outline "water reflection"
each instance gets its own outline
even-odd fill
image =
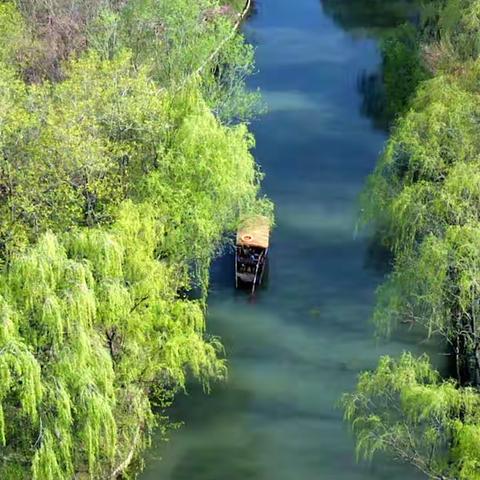
[[[382,0],[322,0],[321,3],[324,13],[332,18],[343,30],[358,34],[367,34],[377,36],[385,32],[385,30],[398,26],[408,21],[415,21],[418,16],[418,8],[420,4],[420,0],[392,0],[388,1]]]
[[[218,445],[213,451],[211,446],[193,448],[186,453],[184,458],[180,458],[178,464],[174,467],[171,478],[177,480],[210,480],[213,478],[235,480],[262,480],[266,477],[262,475],[258,465],[253,459],[249,459],[250,454],[256,451],[256,445],[250,445],[235,447]]]
[[[393,119],[391,115],[387,110],[387,101],[383,77],[382,68],[380,71],[372,72],[364,71],[359,75],[358,82],[358,90],[362,97],[361,110],[362,114],[372,119],[374,127],[383,130],[387,131],[390,124]]]
[[[321,4],[325,14],[331,17],[341,28],[355,36],[367,36],[375,38],[380,41],[389,32],[395,28],[407,22],[417,23],[421,5],[420,0],[394,0],[390,1],[376,0],[322,0]],[[386,94],[383,81],[383,65],[380,63],[380,69],[375,71],[361,71],[358,80],[358,90],[362,97],[361,113],[372,119],[375,128],[387,130],[393,119],[392,112],[388,112]]]

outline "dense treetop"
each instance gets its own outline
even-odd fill
[[[359,452],[370,456],[377,451],[385,449],[401,460],[412,463],[429,478],[441,480],[472,480],[480,478],[480,457],[478,449],[480,430],[478,411],[480,376],[480,338],[477,324],[480,294],[480,177],[479,106],[480,52],[478,44],[480,2],[473,0],[449,1],[428,4],[424,11],[424,19],[415,35],[418,44],[410,50],[416,62],[407,61],[410,85],[418,85],[407,103],[402,104],[390,137],[363,194],[364,220],[374,226],[378,237],[395,255],[393,270],[379,290],[374,319],[379,334],[388,335],[402,323],[421,328],[427,338],[434,336],[443,340],[455,360],[455,378],[443,380],[424,357],[417,359],[406,353],[398,362],[388,358],[381,359],[377,370],[361,375],[356,392],[344,397],[345,410],[357,436]],[[405,57],[396,55],[398,44],[386,56],[396,65]],[[410,67],[419,63],[430,78],[414,78],[419,69]],[[403,92],[396,99],[406,98]]]
[[[54,480],[73,478],[105,478],[122,473],[148,442],[150,428],[156,423],[152,405],[166,406],[175,390],[185,388],[188,377],[195,377],[207,387],[211,381],[226,376],[219,341],[206,335],[204,318],[209,264],[243,214],[270,211],[269,202],[257,199],[261,177],[250,151],[254,142],[245,124],[239,122],[254,106],[256,99],[243,91],[243,78],[251,71],[252,52],[239,34],[231,34],[236,15],[225,15],[215,0],[67,1],[38,2],[18,0],[0,4],[0,213],[0,478]],[[183,294],[198,284],[203,294],[196,301]],[[162,418],[157,421],[164,430],[168,424]]]

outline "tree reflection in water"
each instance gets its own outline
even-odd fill
[[[380,40],[395,28],[408,22],[418,24],[421,0],[394,0],[390,1],[378,0],[321,0],[322,10],[338,25],[343,29],[356,37],[371,37]],[[357,83],[358,90],[362,97],[361,113],[371,119],[375,128],[387,130],[392,121],[392,115],[387,109],[387,102],[384,81],[384,65],[382,64],[376,72],[364,71],[360,73]]]
[[[321,2],[324,13],[333,19],[343,30],[360,35],[372,35],[377,37],[383,34],[387,30],[395,27],[409,21],[415,22],[418,17],[418,13],[420,2],[419,0],[392,0],[388,1],[382,0],[322,0]]]

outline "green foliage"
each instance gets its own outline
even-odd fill
[[[405,24],[390,32],[382,41],[382,53],[383,81],[385,88],[387,108],[387,114],[392,118],[405,112],[409,105],[411,99],[420,83],[428,77],[422,62],[419,40],[420,35],[416,27],[410,24]],[[401,78],[401,83],[397,80]]]
[[[225,3],[229,5],[237,12],[242,12],[246,5],[246,0],[227,0]]]
[[[257,110],[258,96],[247,92],[244,85],[245,77],[253,71],[253,48],[245,43],[241,33],[232,34],[233,20],[230,15],[222,13],[217,0],[200,0],[193,2],[186,0],[178,0],[171,2],[160,0],[142,0],[135,2],[128,2],[125,8],[116,13],[107,10],[91,25],[89,40],[93,48],[99,52],[106,58],[111,58],[127,47],[132,52],[134,65],[147,66],[156,82],[164,88],[178,90],[188,85],[192,80],[196,82],[209,106],[223,122],[233,119],[245,119]]]
[[[10,468],[8,459],[28,465],[30,448],[36,451],[32,466],[33,479],[66,478],[86,467],[92,477],[101,478],[120,460],[115,444],[129,445],[138,429],[147,430],[152,424],[147,386],[156,385],[168,389],[185,388],[188,371],[206,384],[225,375],[225,365],[216,357],[221,347],[216,340],[204,340],[204,311],[200,302],[178,299],[177,291],[186,281],[174,260],[157,260],[157,253],[165,226],[162,212],[152,205],[123,203],[112,229],[85,229],[66,234],[62,243],[51,234],[47,234],[28,252],[12,257],[1,278],[3,305],[0,357],[3,366],[1,436],[7,446],[5,468]]]
[[[406,114],[400,118],[363,195],[364,220],[374,223],[384,242],[395,254],[394,270],[379,290],[374,319],[380,333],[388,335],[399,323],[423,325],[426,336],[441,335],[456,356],[458,383],[450,380],[442,381],[424,357],[417,359],[405,353],[397,363],[389,358],[382,358],[376,371],[362,374],[355,393],[344,397],[345,412],[356,433],[359,452],[368,457],[379,451],[387,451],[402,460],[412,463],[429,478],[447,480],[480,479],[480,458],[478,454],[480,346],[477,323],[480,293],[480,194],[479,89],[479,59],[478,40],[480,3],[473,1],[449,0],[434,8],[438,16],[435,27],[430,26],[431,43],[424,51],[436,76],[421,84]]]
[[[448,77],[440,76],[423,84],[416,97],[409,112],[399,121],[373,174],[369,179],[363,198],[364,208],[364,220],[375,223],[382,232],[385,242],[397,253],[412,250],[427,233],[439,234],[456,218],[459,224],[476,217],[475,198],[475,182],[470,183],[480,149],[475,118],[478,114],[479,103],[476,96]],[[441,188],[445,182],[448,188]]]
[[[33,479],[48,479],[67,478],[74,474],[76,463],[87,464],[92,476],[97,473],[100,456],[112,462],[115,452],[116,432],[113,411],[115,404],[113,367],[99,331],[94,329],[95,301],[91,290],[93,280],[87,266],[69,260],[64,250],[52,234],[46,234],[31,252],[13,258],[2,276],[1,294],[3,302],[2,360],[8,364],[8,354],[15,355],[13,370],[15,377],[3,387],[2,402],[6,451],[3,456],[3,464],[6,468],[16,458],[19,465],[31,462]],[[35,454],[32,460],[28,454],[33,447]],[[16,406],[15,397],[20,399],[20,409]]]
[[[27,87],[6,67],[0,66],[0,85],[2,96],[0,146],[5,160],[0,168],[0,214],[4,220],[0,226],[0,241],[8,248],[20,248],[47,229],[61,230],[80,224],[91,225],[110,222],[119,203],[138,189],[140,178],[153,169],[161,170],[161,162],[174,162],[172,153],[166,155],[166,150],[176,140],[172,136],[183,115],[198,108],[206,112],[206,107],[197,90],[208,92],[207,105],[217,104],[217,113],[230,116],[236,113],[227,106],[229,95],[238,100],[241,77],[219,82],[209,68],[199,81],[189,77],[232,25],[226,21],[220,22],[221,28],[202,20],[195,31],[185,30],[185,21],[198,23],[198,17],[207,4],[188,7],[186,3],[152,2],[131,2],[121,14],[109,13],[110,17],[120,16],[115,48],[104,59],[100,43],[92,41],[98,52],[88,52],[64,68],[68,80],[54,85],[45,84]],[[183,23],[169,25],[168,30],[177,33],[167,41],[158,38],[158,46],[143,25],[147,15],[166,16],[169,21]],[[227,143],[203,154],[224,155],[224,165],[236,157],[250,159],[241,149],[250,147],[251,142],[239,140],[239,148],[236,143],[226,153]],[[239,60],[245,52],[241,37],[234,36],[212,67],[222,62],[222,71],[233,73],[227,66],[228,49]],[[173,92],[160,91],[154,79],[164,86],[167,78]],[[250,171],[245,162],[234,173],[248,176]],[[211,117],[201,128],[210,129],[216,121]],[[185,82],[185,92],[178,91],[177,86]],[[250,53],[244,61],[246,70],[251,58]],[[235,138],[239,138],[246,133],[241,128]],[[177,46],[167,49],[160,47],[165,44]],[[226,102],[221,108],[216,100]],[[184,34],[189,37],[182,40],[178,36]],[[201,135],[201,129],[197,127],[196,136]],[[174,169],[185,171],[179,164]],[[156,24],[153,18],[147,25]]]
[[[0,478],[58,480],[79,476],[99,479],[124,472],[126,460],[142,451],[156,422],[151,405],[167,408],[175,391],[185,388],[190,377],[199,381],[208,389],[211,382],[226,376],[221,343],[205,333],[205,307],[209,265],[242,215],[259,212],[271,215],[271,203],[258,197],[261,175],[250,152],[254,142],[245,125],[236,120],[249,112],[249,99],[243,93],[243,78],[251,69],[252,51],[233,29],[232,19],[218,12],[215,0],[198,1],[80,2],[34,2],[18,1],[22,17],[9,1],[0,6],[0,188]],[[62,37],[64,44],[51,58],[45,50],[47,39],[68,27],[76,11],[81,21],[72,38]],[[198,283],[204,288],[200,300],[188,300],[183,294]],[[167,430],[167,419],[159,417],[161,432]],[[44,31],[46,17],[55,30]],[[53,62],[41,68],[45,55]]]
[[[9,62],[13,61],[20,45],[24,42],[25,36],[25,27],[24,22],[20,14],[13,4],[9,2],[0,3],[0,63]]]
[[[253,139],[243,124],[228,128],[219,124],[203,102],[194,101],[188,114],[181,121],[173,120],[178,126],[168,140],[172,147],[162,160],[161,167],[146,178],[139,195],[154,199],[156,207],[164,210],[164,218],[170,223],[178,227],[169,231],[160,249],[161,254],[196,263],[199,270],[199,279],[205,280],[210,259],[217,251],[218,243],[211,239],[219,239],[225,231],[231,231],[235,228],[237,219],[248,213],[254,213],[259,208],[271,214],[268,202],[258,202],[255,195],[261,175],[254,167],[253,159],[249,151],[253,144]],[[185,95],[175,97],[173,101],[184,105],[191,94],[187,91]]]
[[[447,52],[446,59],[451,63],[460,64],[469,60],[474,60],[478,59],[480,52],[480,44],[478,39],[480,31],[480,2],[477,0],[448,0],[444,5],[440,12],[438,26],[440,40],[443,50]]]
[[[479,222],[480,178],[478,174],[480,147],[477,130],[478,99],[476,94],[465,89],[461,82],[453,81],[448,77],[440,76],[426,83],[419,92],[410,111],[398,124],[374,173],[370,179],[366,194],[366,217],[377,222],[385,241],[398,256],[392,277],[379,291],[379,304],[374,317],[377,324],[384,333],[390,332],[393,324],[406,321],[424,325],[429,335],[433,332],[440,333],[451,342],[473,321],[475,306],[475,286],[459,284],[468,276],[475,276],[477,269],[475,258],[468,253],[468,249],[475,249],[475,233]],[[476,335],[470,325],[467,343],[476,344]]]
[[[0,204],[3,221],[0,227],[0,236],[4,245],[16,247],[49,228],[60,230],[79,224],[91,225],[110,221],[115,207],[128,195],[134,184],[144,173],[153,167],[156,155],[160,155],[163,149],[162,142],[166,128],[164,119],[166,115],[162,97],[143,69],[134,70],[130,62],[130,55],[126,53],[111,61],[101,61],[96,54],[86,55],[69,67],[69,80],[52,87],[48,84],[26,88],[6,71],[0,78],[6,94],[3,101],[7,103],[2,124],[1,148],[4,160],[0,170],[3,193]]]
[[[414,256],[406,255],[400,256],[393,273],[384,285],[380,288],[377,308],[374,317],[378,326],[387,334],[395,323],[408,321],[424,325],[429,335],[440,333],[447,341],[454,344],[459,333],[465,326],[465,322],[471,324],[478,315],[478,299],[480,295],[480,287],[478,280],[480,273],[480,225],[476,223],[472,225],[450,226],[442,238],[430,235],[424,240]],[[469,337],[472,349],[477,343],[474,328]],[[462,318],[462,324],[457,324]]]
[[[449,480],[478,480],[480,476],[480,466],[478,462],[478,436],[480,432],[480,397],[475,389],[469,388],[458,389],[453,381],[442,381],[438,373],[432,369],[426,356],[415,358],[408,354],[404,354],[397,363],[389,357],[383,357],[375,371],[362,374],[360,378],[355,392],[344,396],[343,403],[346,418],[351,422],[356,436],[358,454],[370,458],[377,452],[388,451],[400,460],[410,462],[429,478]]]

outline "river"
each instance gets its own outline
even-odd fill
[[[374,290],[383,278],[382,260],[366,238],[355,236],[358,206],[357,197],[387,137],[372,116],[372,92],[358,88],[362,78],[374,78],[379,69],[378,30],[402,21],[409,12],[409,0],[388,2],[373,0],[258,0],[255,11],[245,27],[248,39],[257,47],[256,60],[259,72],[250,79],[251,88],[260,88],[270,111],[251,125],[257,140],[256,157],[266,174],[264,190],[276,204],[277,227],[273,233],[268,286],[259,291],[254,301],[234,289],[233,260],[228,254],[214,264],[208,316],[208,331],[221,337],[226,347],[230,372],[227,384],[215,386],[210,396],[192,388],[188,397],[179,398],[173,416],[186,424],[172,435],[169,443],[156,442],[147,456],[143,480],[412,480],[423,478],[410,467],[394,463],[388,458],[377,457],[373,463],[356,462],[353,440],[337,403],[343,392],[353,390],[359,372],[374,367],[381,353],[396,355],[407,349],[416,352],[426,349],[408,332],[380,345],[375,342],[369,321],[374,301]]]

